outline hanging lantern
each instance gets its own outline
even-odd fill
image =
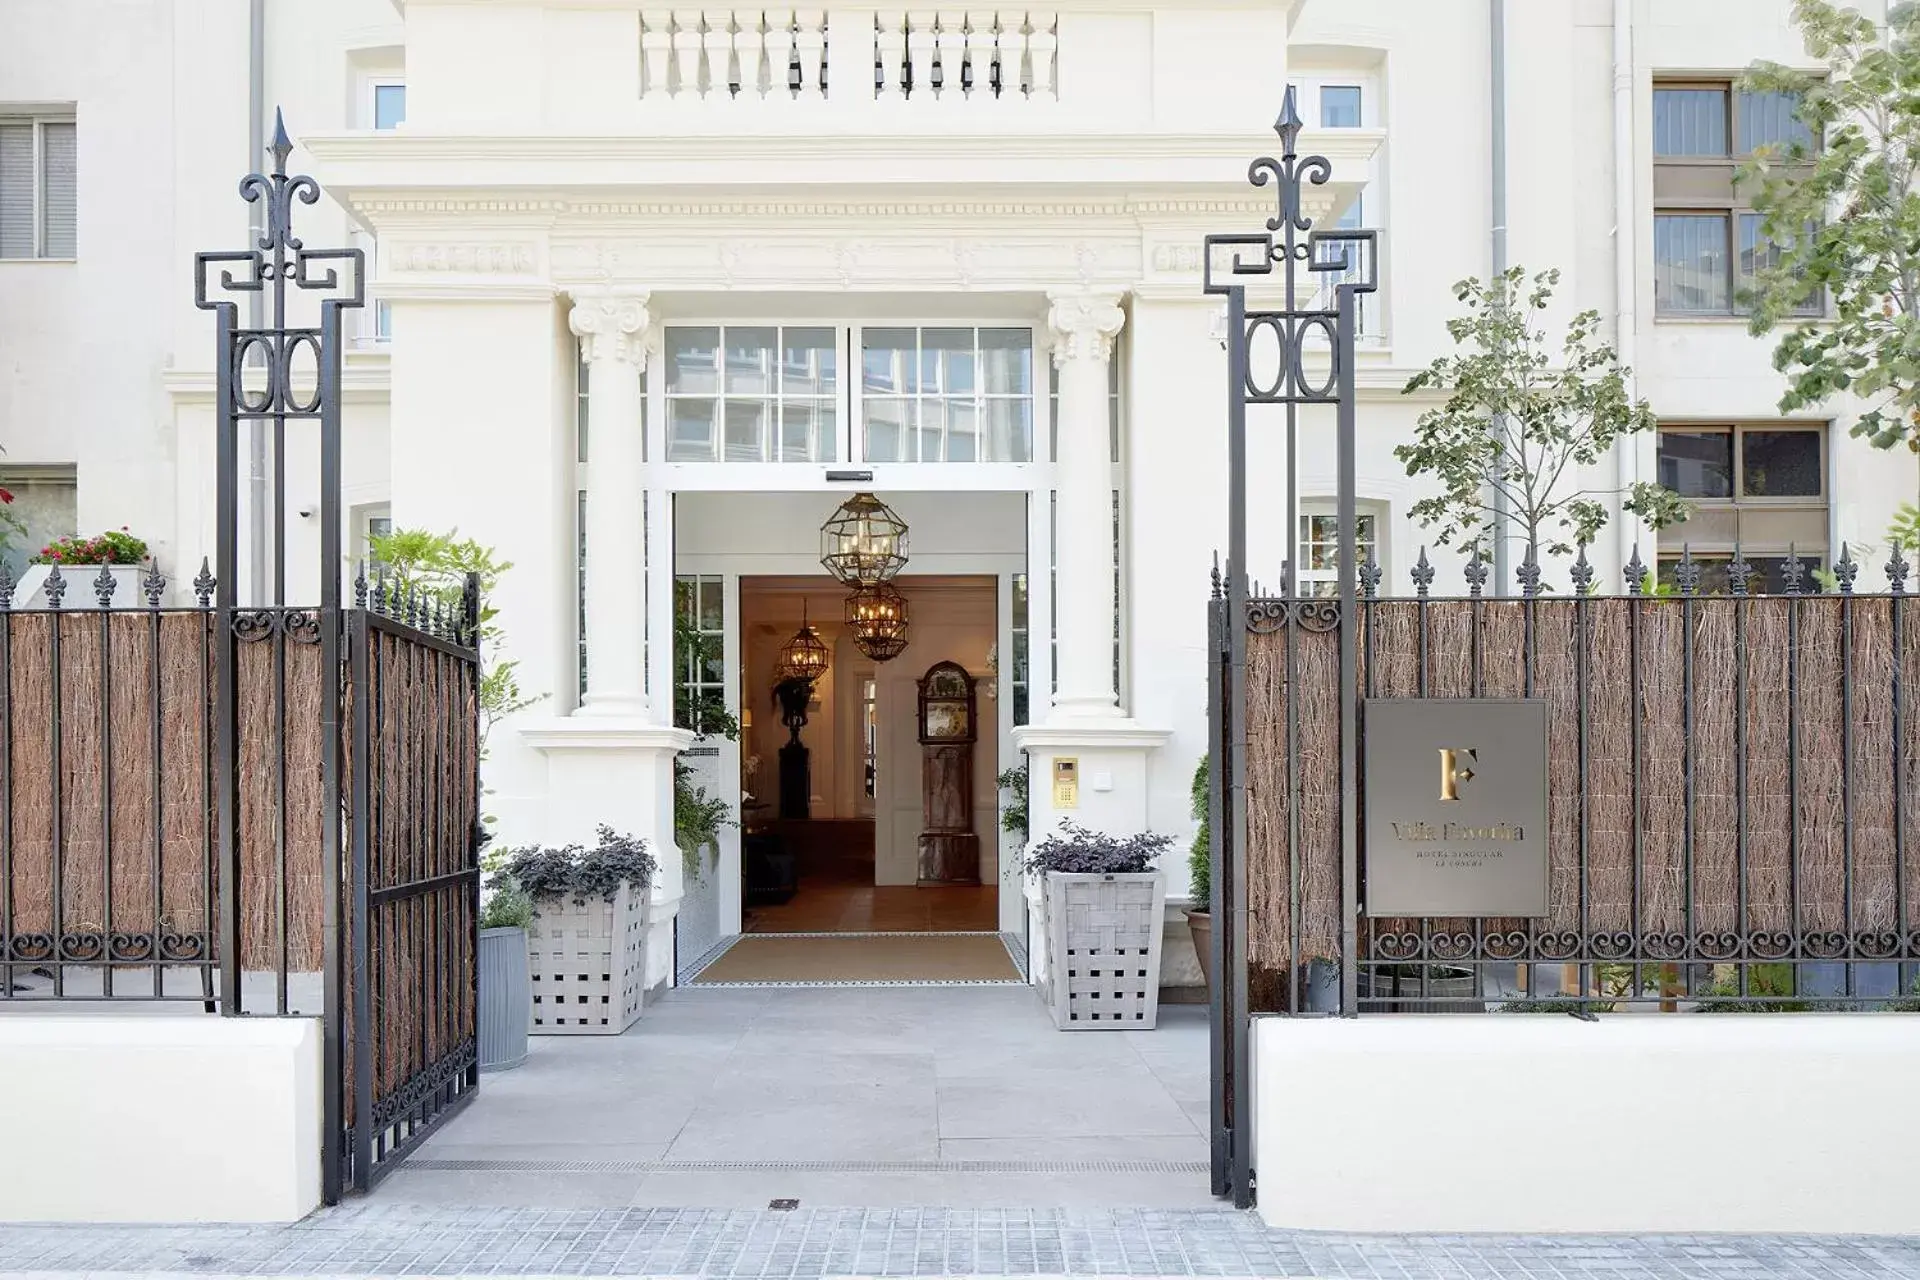
[[[844,584],[856,587],[889,581],[907,564],[908,526],[872,493],[858,493],[846,500],[822,527],[822,565]]]
[[[816,631],[807,623],[804,604],[802,627],[786,643],[781,650],[776,668],[776,681],[799,680],[813,683],[826,673],[830,664],[830,653]]]
[[[877,662],[886,662],[898,656],[908,645],[908,609],[906,599],[889,583],[859,586],[845,600],[844,617],[847,627],[861,653]]]

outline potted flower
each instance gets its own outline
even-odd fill
[[[35,554],[21,576],[15,592],[15,608],[49,608],[48,582],[57,566],[63,588],[60,599],[61,608],[100,607],[99,586],[102,574],[111,585],[105,607],[123,609],[146,607],[145,582],[149,545],[123,528],[93,537],[66,536],[47,543]]]
[[[1058,1029],[1148,1030],[1156,1026],[1165,882],[1155,864],[1172,842],[1170,837],[1146,832],[1121,838],[1068,823],[1035,846],[1023,864],[1027,873],[1043,880],[1043,935],[1047,958],[1042,985]]]
[[[487,857],[487,896],[480,915],[478,1044],[481,1070],[486,1072],[506,1070],[522,1065],[526,1056],[532,1009],[529,963],[528,930],[533,920],[533,900],[505,868],[505,855],[498,851]]]
[[[1200,968],[1207,987],[1211,993],[1213,980],[1210,843],[1210,760],[1204,756],[1197,764],[1191,783],[1191,813],[1199,825],[1189,851],[1190,903],[1185,912]]]
[[[534,1034],[620,1034],[640,1017],[645,986],[648,894],[658,865],[644,840],[601,825],[595,847],[527,848],[505,855],[505,870],[530,898],[533,913],[527,931]]]

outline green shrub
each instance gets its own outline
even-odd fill
[[[1200,824],[1189,852],[1189,865],[1193,910],[1209,911],[1211,902],[1210,825],[1210,759],[1202,756],[1197,765],[1191,783],[1191,815]]]

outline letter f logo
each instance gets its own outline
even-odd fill
[[[1440,748],[1440,802],[1450,803],[1459,801],[1458,785],[1475,777],[1474,770],[1464,762],[1477,763],[1477,752],[1473,749]]]

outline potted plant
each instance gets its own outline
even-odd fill
[[[1043,880],[1043,935],[1047,958],[1042,985],[1058,1029],[1141,1030],[1156,1025],[1164,903],[1164,879],[1155,864],[1172,842],[1170,837],[1147,832],[1120,838],[1067,823],[1034,847],[1023,865],[1029,874]]]
[[[63,588],[60,594],[61,608],[100,608],[99,581],[103,572],[111,583],[106,607],[118,609],[147,608],[144,580],[150,571],[148,544],[123,528],[93,537],[65,536],[45,544],[22,573],[14,594],[14,608],[36,609],[49,608],[48,583],[57,567]]]
[[[645,841],[601,825],[593,849],[572,845],[559,848],[527,848],[505,855],[505,869],[531,900],[532,916],[527,931],[534,1034],[620,1034],[640,1017],[645,986],[648,894],[658,865]]]
[[[1189,851],[1190,904],[1185,911],[1201,971],[1210,993],[1213,985],[1210,842],[1210,760],[1204,756],[1198,762],[1191,783],[1191,814],[1199,824]]]
[[[505,868],[505,855],[497,852],[487,857],[487,897],[481,910],[478,961],[479,998],[478,1037],[480,1068],[483,1072],[509,1070],[524,1063],[532,1011],[527,931],[533,920],[533,904],[529,895]]]

